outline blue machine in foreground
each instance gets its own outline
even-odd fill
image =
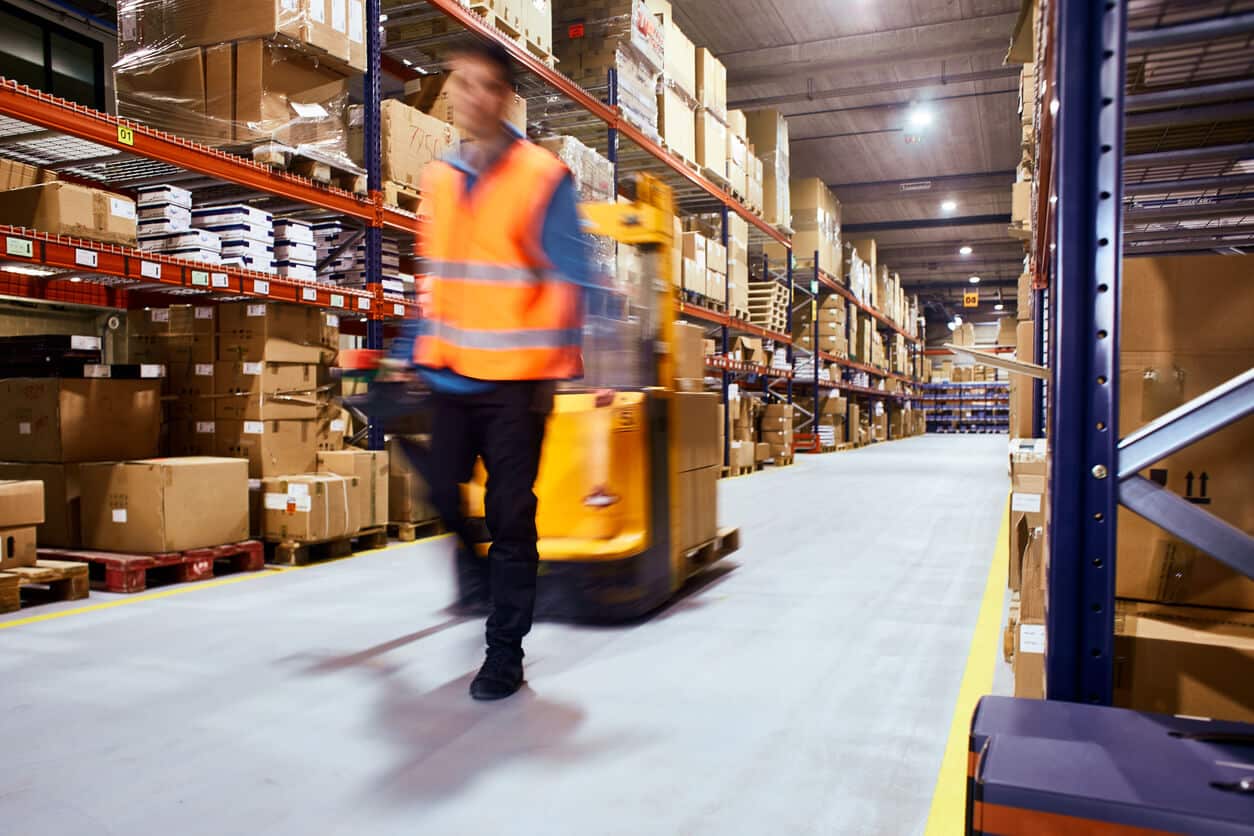
[[[1161,834],[1189,834],[1193,836],[1229,836],[1254,834],[1254,725],[1137,712],[1124,709],[1057,701],[986,697],[978,704],[972,723],[969,748],[966,834],[970,836],[1060,836],[1064,834],[1115,836],[1157,836]]]

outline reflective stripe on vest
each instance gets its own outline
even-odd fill
[[[540,238],[549,201],[567,170],[551,153],[524,141],[516,141],[467,193],[465,175],[445,162],[429,164],[423,178],[425,227],[422,236],[419,269],[423,320],[413,349],[416,364],[432,368],[447,368],[465,376],[483,380],[549,380],[576,377],[582,373],[581,289],[557,275],[543,253]]]

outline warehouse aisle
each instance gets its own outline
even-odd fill
[[[479,658],[481,624],[446,617],[448,540],[428,542],[318,567],[0,629],[0,672],[6,709],[0,717],[0,830],[16,833],[345,834],[894,834],[919,833],[925,821],[1007,492],[1005,438],[990,436],[927,436],[835,455],[799,458],[797,466],[720,483],[723,523],[742,526],[743,550],[679,602],[642,624],[611,630],[540,624],[529,640],[529,687],[504,705],[473,704],[465,691]]]

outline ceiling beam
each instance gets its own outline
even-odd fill
[[[818,101],[895,92],[910,89],[922,89],[932,87],[947,87],[951,85],[1019,77],[1021,71],[1020,67],[1004,67],[982,71],[934,76],[850,87],[820,90],[808,89],[804,92],[731,100],[728,104],[729,108],[751,110],[797,102]],[[807,87],[812,87],[812,83],[807,79]]]
[[[926,198],[942,192],[949,194],[980,191],[1007,190],[1015,182],[1015,170],[967,173],[924,178],[828,184],[830,189],[842,204],[850,204],[898,199],[905,200]]]
[[[886,244],[880,244],[876,250],[881,253],[888,251],[893,252],[923,250],[930,252],[934,250],[943,255],[942,250],[956,253],[958,248],[963,245],[972,246],[977,253],[986,248],[996,248],[1014,246],[1018,247],[1020,254],[1024,253],[1023,243],[1017,240],[1006,237],[978,239],[967,239],[959,236],[952,239],[953,244],[943,241],[910,242]]]
[[[1254,156],[1254,142],[1246,143],[1210,146],[1205,147],[1177,149],[1128,155],[1124,159],[1125,168],[1142,168],[1161,165],[1169,165],[1216,159],[1241,159]]]
[[[999,52],[1004,55],[1018,12],[978,16],[943,22],[743,51],[726,53],[719,56],[727,66],[729,86],[743,85],[766,79],[794,77],[799,73],[813,73],[845,69],[863,71],[876,67],[903,64],[918,61],[968,58],[977,53]]]
[[[963,227],[986,225],[1008,225],[1011,221],[1011,214],[993,214],[991,215],[963,216],[950,218],[896,221],[846,225],[842,229],[842,234],[853,235],[861,235],[887,231]]]
[[[908,110],[913,104],[909,101],[894,101],[841,107],[827,108],[819,110],[792,112],[783,114],[785,118],[791,120],[806,117],[820,116],[841,113],[868,111],[881,111]],[[1017,85],[1014,89],[993,90],[964,93],[936,97],[924,100],[930,105],[945,102],[1001,95],[1018,95],[1019,91]]]

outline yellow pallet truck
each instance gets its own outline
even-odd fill
[[[675,299],[672,281],[673,209],[669,186],[642,174],[631,182],[631,202],[583,205],[586,232],[634,249],[640,266],[635,283],[616,288],[617,310],[598,312],[598,326],[610,328],[613,348],[589,346],[586,353],[604,350],[620,360],[599,382],[594,368],[580,385],[583,391],[558,391],[546,431],[536,489],[540,560],[536,610],[537,618],[605,623],[638,618],[658,608],[673,597],[693,574],[739,548],[739,530],[721,528],[714,540],[683,544],[681,520],[698,509],[686,507],[677,466],[672,352]],[[482,520],[486,475],[480,462],[470,482],[463,486],[463,515],[472,522]],[[606,383],[614,389],[610,400],[587,389]],[[476,551],[484,559],[490,544],[483,542]]]

